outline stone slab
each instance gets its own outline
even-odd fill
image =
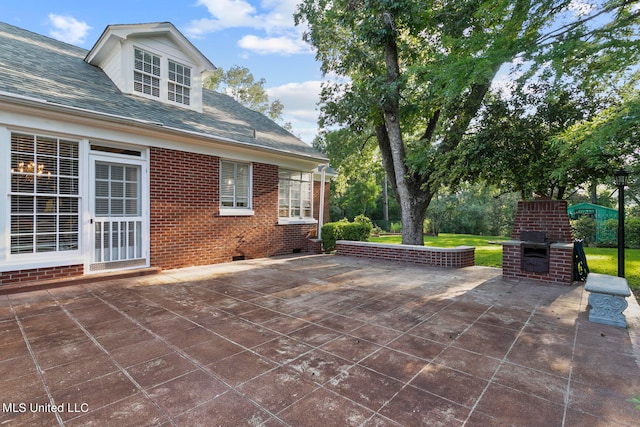
[[[594,273],[590,273],[587,278],[585,285],[585,290],[589,292],[601,293],[611,295],[626,297],[630,296],[631,294],[626,278],[612,276],[610,275]]]

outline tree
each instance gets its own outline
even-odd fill
[[[576,59],[575,51],[584,56],[595,48],[593,23],[602,10],[613,12],[620,23],[616,26],[607,24],[606,31],[597,32],[599,46],[607,46],[609,55],[629,46],[611,42],[624,39],[614,31],[621,26],[633,27],[636,14],[628,2],[606,2],[596,11],[565,28],[550,26],[573,2],[569,0],[531,2],[527,0],[504,1],[486,0],[419,2],[408,0],[303,0],[295,16],[297,24],[308,23],[304,38],[315,47],[322,71],[346,77],[347,81],[326,85],[323,91],[321,125],[340,124],[359,134],[373,128],[386,172],[401,209],[404,244],[422,244],[422,228],[426,210],[455,159],[452,154],[478,112],[495,76],[503,65],[517,58],[527,60],[532,70],[546,58],[566,58],[552,62],[557,76]]]
[[[623,88],[622,94],[618,102],[610,106],[588,120],[578,123],[556,136],[555,141],[565,151],[561,154],[567,158],[564,168],[587,168],[592,171],[593,175],[611,182],[613,171],[624,167],[630,174],[628,195],[640,204],[640,181],[636,178],[640,172],[640,150],[637,145],[640,138],[640,90],[629,85]],[[572,152],[571,156],[565,155]]]
[[[456,165],[451,172],[454,181],[463,180],[475,181],[479,180],[498,187],[504,192],[519,192],[524,200],[533,197],[562,199],[575,187],[590,179],[594,170],[576,165],[571,165],[565,160],[573,155],[555,138],[573,125],[593,116],[605,101],[597,97],[589,96],[566,87],[554,87],[542,81],[519,89],[506,98],[493,93],[485,99],[483,109],[475,126],[465,137],[456,150]]]
[[[383,172],[376,145],[358,135],[354,134],[346,129],[324,132],[314,140],[313,146],[328,157],[333,168],[337,169],[339,173],[332,185],[331,201],[330,205],[337,216],[331,217],[333,221],[345,218],[351,219],[358,215],[363,214],[371,218],[381,191],[381,185]]]
[[[248,68],[235,65],[230,68],[226,71],[222,68],[218,68],[204,81],[204,87],[212,90],[221,91],[229,95],[246,107],[264,114],[275,121],[281,121],[284,107],[282,103],[277,99],[271,102],[264,88],[266,81],[264,78],[257,80],[255,78]],[[291,130],[291,123],[286,123],[282,126],[287,130]]]

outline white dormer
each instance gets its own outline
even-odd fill
[[[148,24],[109,25],[86,57],[85,61],[102,69],[123,93],[145,97],[169,104],[202,112],[202,89],[203,81],[216,67],[170,23],[152,23]]]

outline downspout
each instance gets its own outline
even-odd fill
[[[322,238],[322,228],[324,217],[325,193],[325,182],[326,168],[329,166],[325,164],[318,167],[318,168],[321,173],[320,201],[319,211],[318,226],[318,231],[317,235],[319,240],[323,239]]]

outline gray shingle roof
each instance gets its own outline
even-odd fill
[[[0,22],[0,92],[44,100],[50,103],[94,112],[161,124],[167,127],[188,133],[197,133],[243,145],[251,145],[257,148],[277,151],[324,161],[326,157],[294,136],[262,114],[246,108],[229,96],[207,89],[203,89],[203,113],[169,105],[161,102],[122,93],[102,70],[83,61],[89,51],[4,23]]]

